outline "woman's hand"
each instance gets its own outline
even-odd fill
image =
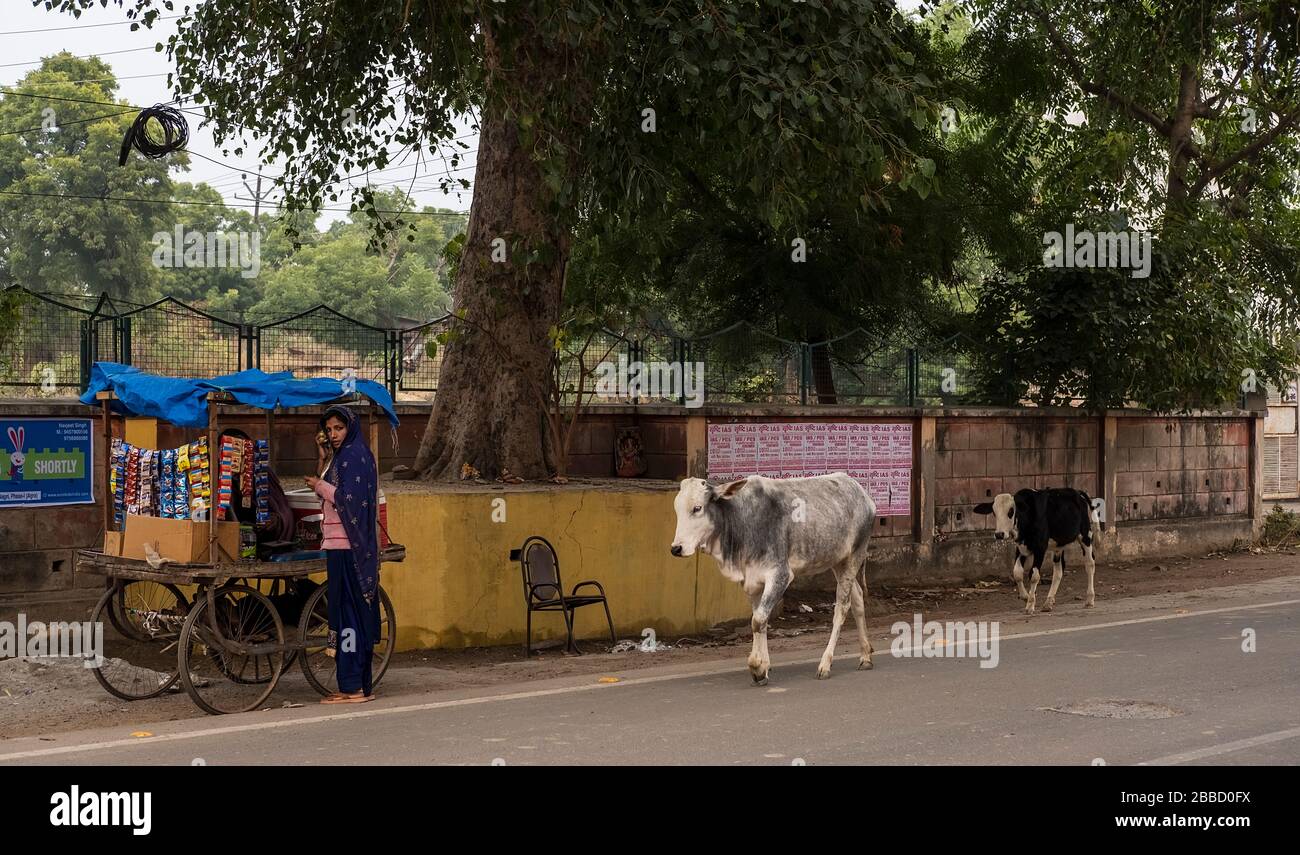
[[[308,487],[314,491],[319,479],[315,477],[311,476],[306,476],[304,479]]]

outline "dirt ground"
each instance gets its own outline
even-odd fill
[[[450,650],[417,650],[396,654],[379,692],[386,696],[418,696],[453,689],[494,686],[571,675],[621,673],[649,666],[707,660],[734,660],[742,671],[750,640],[748,621],[734,621],[693,637],[657,639],[661,647],[651,653],[640,650],[641,637],[622,640],[613,653],[607,641],[581,641],[582,656],[568,655],[553,647],[525,660],[520,646]],[[122,725],[133,729],[145,723],[203,717],[183,691],[129,704],[107,694],[79,662],[0,660],[0,738],[50,734],[84,728]],[[1277,551],[1255,549],[1226,554],[1099,565],[1095,584],[1098,603],[1140,595],[1188,592],[1300,574],[1300,555],[1293,549]],[[867,601],[869,627],[873,637],[886,634],[891,623],[921,613],[927,621],[974,617],[1021,608],[1010,577],[985,579],[969,586],[931,587],[871,587]],[[823,647],[831,620],[833,593],[817,591],[788,593],[782,614],[775,618],[768,633],[771,653]],[[294,664],[267,703],[267,709],[293,704],[315,704],[319,697],[307,684]],[[1083,573],[1068,572],[1058,592],[1057,615],[1082,606]],[[851,621],[841,638],[856,637]],[[1046,589],[1039,588],[1040,605]]]

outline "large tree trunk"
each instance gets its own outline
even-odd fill
[[[1169,146],[1170,160],[1167,176],[1167,190],[1166,207],[1168,212],[1182,214],[1194,200],[1190,198],[1189,172],[1192,156],[1189,147],[1192,141],[1192,127],[1200,92],[1197,71],[1184,63],[1180,70],[1178,103],[1169,130]]]
[[[495,38],[489,16],[484,17],[484,60],[491,79],[509,75],[508,87],[490,88],[482,112],[473,197],[467,235],[453,288],[458,335],[447,345],[431,415],[414,466],[427,479],[456,480],[467,463],[489,479],[505,470],[531,480],[549,475],[543,411],[539,393],[544,394],[549,381],[550,329],[559,319],[565,266],[570,252],[569,232],[556,215],[552,196],[520,134],[516,118],[526,111],[511,93],[545,92],[547,82],[564,78],[565,59],[528,35],[505,46]],[[494,240],[504,239],[505,261],[494,260]]]

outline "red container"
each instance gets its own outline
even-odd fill
[[[295,529],[303,543],[303,549],[319,549],[321,534],[321,520],[307,520],[310,517],[322,515],[322,500],[311,490],[306,487],[292,491],[286,491],[286,497],[293,512]],[[385,494],[380,490],[378,495],[379,503],[379,537],[381,550],[391,543],[387,533],[387,507]],[[311,538],[314,532],[314,545],[310,545],[303,537]]]

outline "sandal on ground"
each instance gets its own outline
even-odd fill
[[[368,696],[359,693],[355,695],[340,694],[338,697],[328,696],[321,700],[322,704],[362,703],[371,701],[374,699],[373,695]]]

